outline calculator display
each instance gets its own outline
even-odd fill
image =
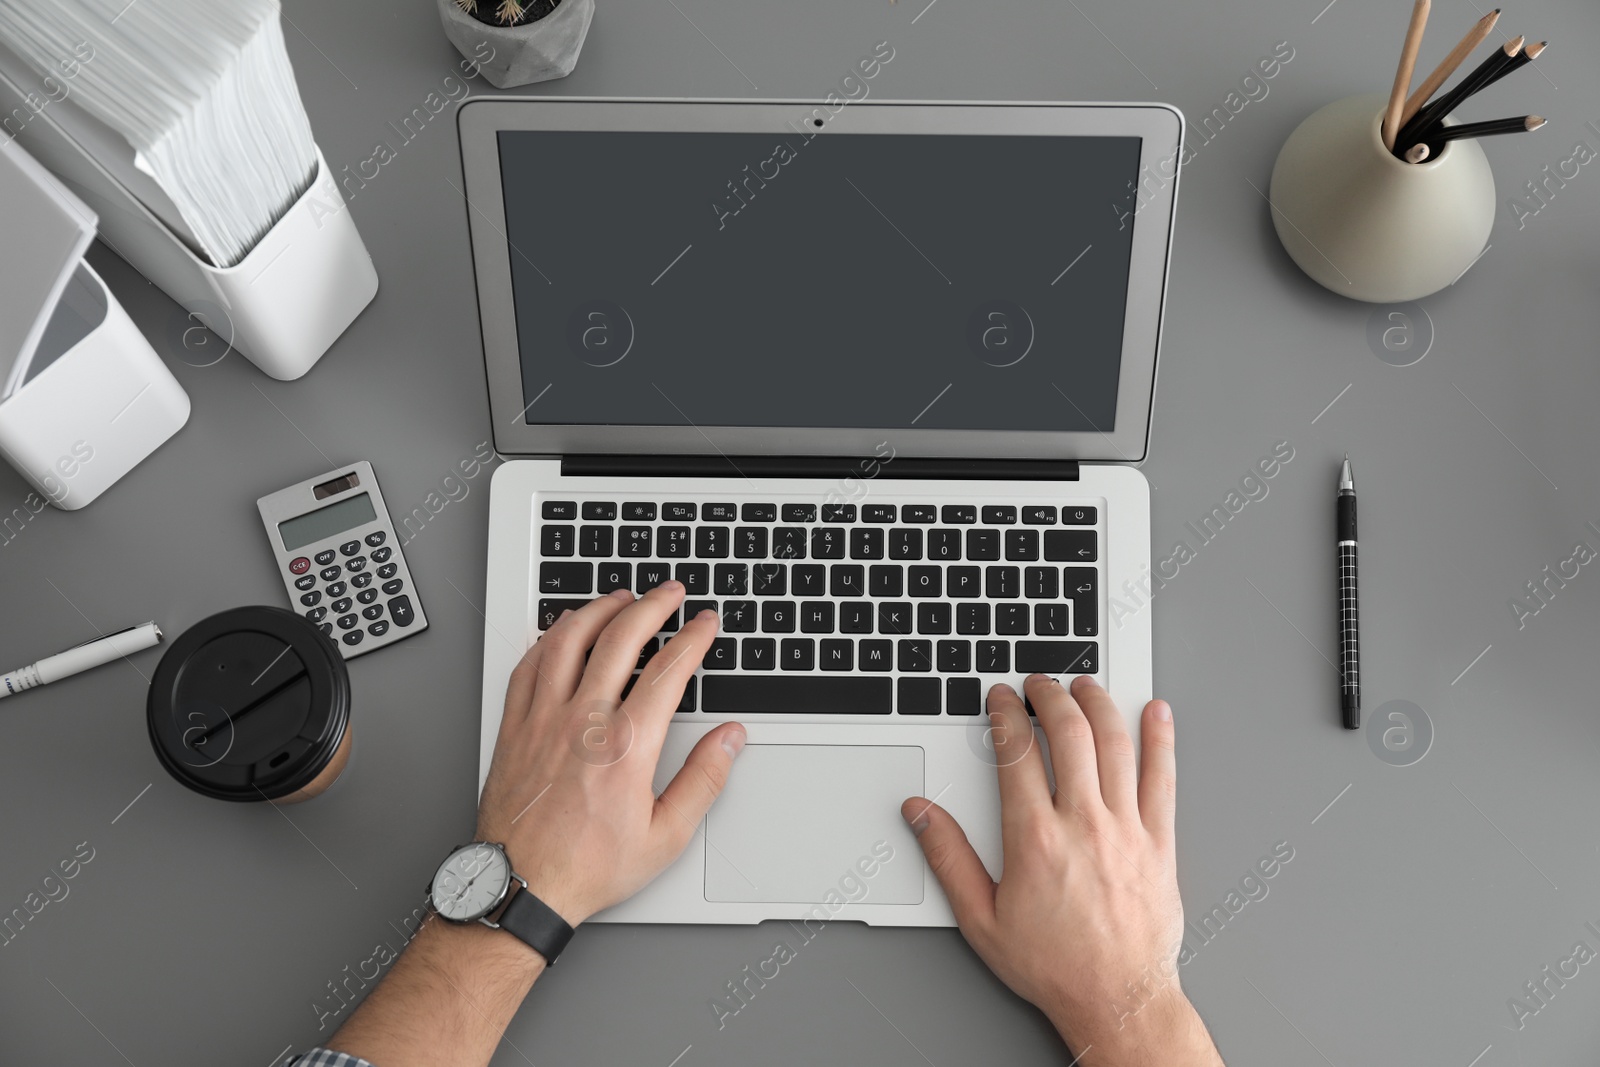
[[[375,520],[376,513],[369,494],[363,493],[278,524],[278,529],[285,551],[293,551],[301,547]]]

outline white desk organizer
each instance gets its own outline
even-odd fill
[[[71,317],[79,338],[0,403],[0,453],[51,504],[66,511],[86,506],[185,425],[191,408],[188,396],[96,273],[82,262],[52,315]]]

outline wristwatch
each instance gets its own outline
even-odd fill
[[[475,921],[494,929],[504,929],[524,941],[552,966],[575,932],[563,918],[527,889],[527,881],[513,871],[503,845],[491,842],[474,842],[454,849],[438,869],[428,888],[429,904],[443,920],[464,925]],[[512,891],[512,882],[520,883],[520,889]]]

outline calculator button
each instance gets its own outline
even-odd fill
[[[333,601],[330,606],[332,611],[337,614],[349,611],[352,603],[350,599],[346,597]]]
[[[340,629],[349,629],[357,624],[358,620],[356,614],[345,614],[337,619],[337,624]]]
[[[323,569],[320,573],[322,580],[326,582],[332,581],[338,578],[342,572],[342,568],[337,565],[334,565]]]
[[[316,590],[302,594],[300,598],[300,603],[306,607],[312,607],[318,604],[321,600],[322,594]]]
[[[316,575],[308,575],[296,579],[295,584],[296,588],[303,591],[314,587],[316,580]]]
[[[352,556],[357,554],[361,548],[361,544],[359,540],[352,540],[341,545],[339,551],[346,556]]]
[[[387,547],[383,547],[377,549],[370,553],[371,558],[373,562],[381,564],[387,561],[391,557],[393,549]]]
[[[366,535],[364,540],[369,547],[376,548],[382,545],[386,539],[386,532],[382,531],[377,531]]]
[[[394,563],[388,563],[379,567],[377,573],[379,578],[386,579],[393,577],[397,572],[397,565]]]
[[[317,565],[322,566],[328,565],[334,561],[336,554],[334,550],[330,549],[317,553],[314,558]]]
[[[383,636],[390,629],[390,624],[388,620],[380,620],[371,624],[366,630],[375,638]]]
[[[333,632],[333,626],[329,623],[320,623],[319,628],[322,633],[327,636],[331,636]]]
[[[346,570],[351,573],[355,573],[364,569],[368,562],[367,557],[363,556],[358,556],[346,562]]]
[[[403,581],[399,579],[393,579],[382,586],[383,593],[387,596],[393,596],[399,593],[402,589],[404,585]]]
[[[314,623],[319,623],[326,615],[326,607],[316,607],[304,613],[306,618]]]
[[[396,626],[404,628],[412,624],[414,617],[412,606],[408,596],[403,595],[387,601],[389,612]]]
[[[305,557],[296,557],[287,567],[292,574],[299,575],[305,574],[310,569],[311,561]]]
[[[359,630],[353,630],[343,635],[343,640],[347,645],[354,646],[359,644],[363,638],[363,633]]]
[[[569,520],[577,518],[577,504],[572,501],[543,501],[541,514],[544,519]]]
[[[343,597],[347,590],[345,582],[334,582],[326,587],[326,592],[329,597],[336,598]]]
[[[613,502],[600,502],[590,501],[582,504],[582,515],[585,520],[598,521],[606,521],[615,520],[617,513],[617,505]]]
[[[374,576],[369,572],[365,572],[356,575],[350,580],[350,584],[358,589],[362,589],[371,584]]]
[[[383,613],[383,605],[374,604],[363,609],[361,613],[364,618],[370,621],[380,619]]]
[[[357,602],[363,604],[371,604],[378,598],[378,590],[369,588],[361,591],[356,597]]]

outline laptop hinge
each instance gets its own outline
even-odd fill
[[[614,476],[685,477],[856,478],[1006,480],[1077,481],[1080,476],[1078,460],[1008,460],[902,457],[889,459],[867,458],[791,456],[660,455],[618,455],[580,454],[563,456],[561,467],[563,476]]]

